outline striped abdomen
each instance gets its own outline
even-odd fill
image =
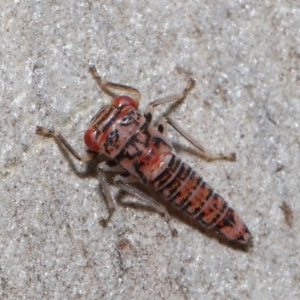
[[[243,244],[247,244],[250,238],[250,234],[245,224],[232,208],[228,207],[228,205],[220,195],[216,194],[210,186],[189,166],[178,158],[173,153],[168,165],[161,174],[154,179],[151,183],[158,192],[169,202],[178,209],[184,212],[191,217],[198,220],[203,225],[210,228],[223,235],[230,240],[233,240]]]

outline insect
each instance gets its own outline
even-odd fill
[[[141,95],[139,91],[135,88],[102,80],[95,67],[91,66],[90,71],[103,91],[114,97],[111,103],[101,108],[91,120],[89,126],[84,135],[84,141],[88,149],[84,156],[80,156],[58,131],[37,126],[36,134],[55,137],[70,153],[73,157],[82,162],[86,162],[92,159],[95,155],[104,154],[108,159],[100,163],[97,168],[99,178],[99,182],[108,204],[108,212],[102,221],[105,225],[115,210],[115,203],[110,193],[107,178],[107,172],[114,172],[118,173],[114,178],[115,184],[123,190],[133,195],[163,214],[174,234],[176,230],[172,224],[170,215],[164,205],[143,191],[135,187],[134,183],[140,183],[159,194],[164,200],[172,205],[177,209],[207,227],[212,229],[229,240],[245,245],[249,243],[251,235],[243,221],[221,196],[216,193],[189,165],[185,163],[173,153],[173,149],[166,135],[166,125],[170,125],[200,151],[201,156],[208,160],[221,159],[235,161],[235,153],[225,154],[213,154],[204,149],[200,144],[169,117],[162,118],[156,128],[152,125],[153,108],[159,105],[183,100],[196,82],[191,78],[183,92],[156,100],[148,104],[145,113],[141,114],[138,110]],[[132,97],[114,94],[112,90],[125,92]]]

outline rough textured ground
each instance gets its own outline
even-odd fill
[[[0,299],[253,299],[296,299],[300,297],[299,239],[300,221],[299,181],[300,147],[299,131],[300,109],[300,1],[235,1],[231,5],[224,1],[161,1],[93,1],[15,1],[8,4],[1,3],[0,84],[1,117],[0,122],[0,188],[1,197],[0,228]],[[179,155],[198,170],[209,183],[243,216],[253,235],[254,247],[245,252],[234,248],[176,218],[174,222],[180,236],[173,238],[162,216],[148,209],[127,207],[121,202],[134,202],[133,198],[113,189],[113,193],[120,203],[106,229],[98,223],[107,210],[93,170],[75,162],[52,140],[35,135],[35,125],[53,126],[62,131],[79,152],[84,152],[82,136],[89,120],[103,104],[111,100],[100,91],[87,69],[92,62],[108,80],[133,85],[143,93],[141,109],[145,108],[147,102],[159,97],[181,91],[190,76],[195,78],[198,84],[182,104],[157,109],[157,115],[167,113],[212,151],[237,152],[237,162],[207,162],[199,160],[196,150],[170,128],[169,135]]]

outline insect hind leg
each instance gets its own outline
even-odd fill
[[[212,160],[220,160],[220,159],[224,160],[235,161],[236,159],[236,154],[234,153],[212,153],[204,148],[201,144],[197,141],[188,133],[179,126],[175,121],[168,117],[164,117],[164,124],[166,123],[170,125],[182,136],[197,148],[200,152],[202,157],[203,157],[209,161]]]
[[[176,236],[179,234],[178,233],[172,221],[172,219],[166,208],[161,204],[159,203],[139,189],[129,184],[132,183],[137,182],[135,178],[133,176],[129,176],[117,175],[114,180],[116,185],[117,186],[124,191],[132,195],[142,201],[142,202],[156,210],[158,212],[163,214],[166,221],[167,222],[172,234],[172,236]]]
[[[191,143],[199,150],[200,150],[201,156],[208,160],[217,160],[222,159],[232,161],[236,160],[236,153],[226,153],[228,154],[222,153],[216,154],[212,153],[207,150],[197,141],[189,134],[182,129],[175,121],[168,117],[163,117],[159,122],[158,127],[158,131],[166,136],[166,124],[170,125],[181,135]],[[195,84],[195,80],[191,78],[188,82],[183,92],[173,95],[161,98],[154,101],[148,104],[144,115],[149,124],[152,120],[154,108],[159,105],[164,104],[171,102],[177,102],[183,100],[187,95],[189,91],[193,88]]]

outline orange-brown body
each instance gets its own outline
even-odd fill
[[[173,154],[171,146],[166,137],[155,128],[137,110],[137,106],[130,97],[120,96],[113,100],[112,104],[105,107],[92,119],[91,124],[85,135],[85,142],[89,149],[106,155],[120,165],[127,173],[131,175],[139,182],[152,186],[156,192],[160,193],[165,200],[181,211],[229,239],[244,244],[248,243],[251,236],[248,229],[240,217],[227,204],[221,196],[215,193],[211,187],[189,166]]]

